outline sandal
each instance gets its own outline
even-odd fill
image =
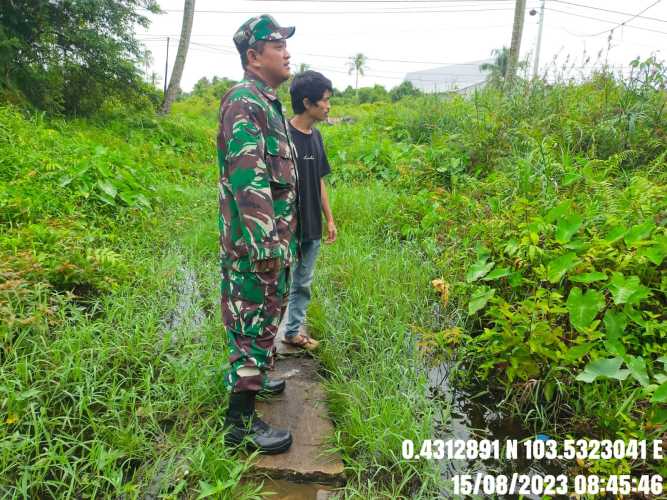
[[[282,339],[282,342],[288,345],[301,348],[306,350],[311,351],[315,349],[319,346],[319,342],[307,335],[302,333],[290,338],[286,337]]]

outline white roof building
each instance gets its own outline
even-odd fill
[[[407,73],[404,80],[411,82],[414,87],[424,92],[438,93],[447,92],[457,92],[466,94],[485,85],[488,74],[488,72],[482,72],[478,67],[485,63],[493,63],[495,59],[486,59],[473,62],[445,66],[426,70]]]

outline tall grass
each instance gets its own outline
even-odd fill
[[[400,196],[380,184],[369,184],[359,187],[337,187],[333,194],[332,202],[339,225],[338,242],[324,247],[318,264],[314,286],[314,298],[308,313],[310,327],[323,342],[318,355],[327,373],[326,389],[337,430],[334,445],[344,451],[346,467],[355,480],[345,492],[350,497],[427,498],[435,491],[434,471],[428,463],[409,462],[400,457],[403,438],[418,441],[431,435],[431,410],[425,391],[425,376],[416,346],[415,326],[429,320],[429,281],[435,270],[415,244],[403,241],[385,230],[403,209]]]

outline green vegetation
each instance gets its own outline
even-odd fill
[[[323,249],[309,316],[311,330],[323,341],[320,356],[336,434],[331,446],[342,452],[350,478],[344,497],[431,498],[442,486],[433,465],[402,460],[400,441],[431,437],[434,408],[427,399],[423,366],[431,357],[454,356],[460,365],[458,383],[488,386],[534,429],[560,436],[661,438],[667,430],[667,299],[667,133],[665,68],[654,60],[633,63],[633,77],[622,81],[602,72],[584,82],[526,83],[507,96],[492,87],[468,98],[415,96],[406,87],[394,104],[391,93],[358,105],[353,96],[340,96],[333,113],[354,120],[322,129],[332,165],[332,202],[340,232],[339,241]],[[245,482],[252,459],[228,453],[220,440],[226,395],[219,380],[226,358],[218,309],[215,138],[217,100],[230,81],[201,82],[169,117],[156,118],[151,110],[131,112],[108,100],[93,118],[62,120],[8,105],[0,109],[0,492],[5,496],[81,498],[154,495],[231,498],[255,498],[257,487]],[[598,461],[601,472],[645,470],[656,463]]]
[[[0,367],[0,473],[3,495],[35,497],[140,496],[159,494],[251,499],[258,486],[239,483],[252,461],[232,454],[222,445],[222,425],[227,396],[220,381],[227,355],[219,315],[214,145],[216,108],[212,96],[195,96],[176,104],[172,117],[158,118],[148,115],[121,117],[112,110],[94,120],[60,120],[25,114],[13,107],[0,108],[2,193],[0,247],[1,362]],[[368,196],[368,185],[333,192],[342,238],[323,258],[321,285],[311,313],[314,328],[328,339],[321,356],[330,377],[327,384],[338,429],[333,446],[342,450],[350,475],[349,496],[399,495],[402,491],[431,491],[437,479],[426,463],[416,466],[399,458],[402,437],[424,438],[430,434],[430,413],[416,349],[409,350],[413,322],[429,321],[429,280],[435,268],[416,254],[417,243],[402,247],[394,216],[411,196],[386,196],[382,184],[374,184],[361,218],[356,215],[358,200]],[[367,276],[366,287],[356,287],[352,276]],[[376,363],[369,370],[367,357],[393,361],[388,364]],[[350,287],[346,301],[338,295],[338,286]],[[393,274],[398,261],[404,269],[400,282]],[[349,263],[357,266],[354,275],[347,270]],[[394,366],[401,363],[400,379]]]
[[[0,100],[28,105],[36,109],[72,115],[87,115],[97,112],[108,101],[122,101],[125,107],[142,108],[156,104],[158,96],[153,88],[143,82],[140,67],[148,55],[135,37],[135,25],[148,26],[148,17],[136,11],[143,9],[157,13],[158,7],[154,0],[118,0],[103,2],[27,1],[16,0],[4,3],[0,15]]]
[[[583,83],[527,84],[508,96],[490,88],[470,98],[418,98],[406,105],[366,107],[357,124],[332,130],[325,136],[336,164],[334,183],[341,185],[373,177],[385,180],[389,188],[414,195],[393,217],[400,236],[431,254],[440,274],[433,284],[449,314],[443,323],[420,337],[430,354],[450,352],[475,376],[460,375],[461,383],[487,384],[502,391],[502,400],[537,431],[545,430],[560,436],[660,439],[667,429],[667,271],[667,163],[666,68],[652,59],[632,62],[633,76],[622,82],[603,72]],[[664,475],[664,465],[613,461],[595,465],[615,472],[657,466]]]

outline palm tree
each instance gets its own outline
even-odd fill
[[[359,53],[354,56],[349,58],[348,65],[348,74],[351,74],[354,70],[355,74],[355,89],[358,89],[358,78],[360,73],[364,77],[364,72],[367,67],[367,58],[363,53]]]
[[[192,28],[195,9],[195,0],[185,0],[181,35],[173,70],[161,109],[161,113],[165,114],[169,113],[172,104],[175,99],[178,92],[188,50]]]
[[[506,46],[501,48],[492,50],[491,55],[495,57],[494,62],[481,64],[479,67],[480,71],[489,71],[488,80],[496,84],[502,82],[507,72],[509,60],[509,50]]]

